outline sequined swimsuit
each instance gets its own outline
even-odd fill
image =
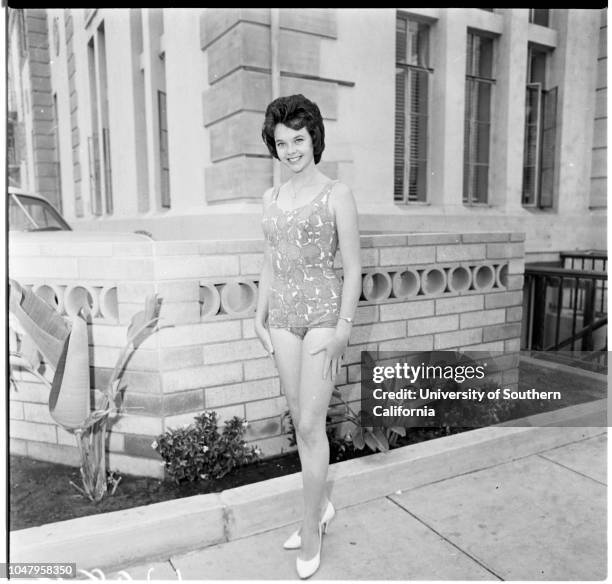
[[[335,219],[329,208],[328,201],[335,181],[330,181],[310,203],[289,211],[282,210],[277,203],[280,187],[274,192],[272,200],[264,211],[262,227],[270,249],[273,271],[273,278],[269,293],[268,318],[268,327],[288,329],[302,339],[311,327],[334,327],[337,323],[340,306],[342,284],[333,267],[338,241]]]

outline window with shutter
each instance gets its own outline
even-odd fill
[[[429,54],[429,26],[412,20],[398,13],[396,33],[396,99],[394,189],[394,200],[398,202],[425,201],[427,189],[427,169],[429,78],[431,71],[428,66]]]
[[[170,208],[170,193],[169,170],[168,135],[166,101],[166,93],[158,90],[158,108],[160,163],[161,181],[161,205],[165,208]]]
[[[554,181],[556,151],[555,145],[556,141],[557,98],[557,97],[557,87],[543,92],[543,97],[542,152],[540,198],[540,207],[547,208],[553,206]]]
[[[537,201],[537,195],[539,190],[540,170],[540,145],[541,123],[541,83],[527,84],[526,93],[525,118],[524,156],[523,167],[523,205],[530,206],[535,205]]]
[[[545,90],[547,54],[530,48],[529,52],[525,110],[525,130],[523,164],[523,181],[522,204],[526,206],[545,208],[553,206],[554,190],[557,93],[557,88]]]
[[[470,32],[467,39],[465,99],[464,132],[464,157],[463,202],[469,204],[486,203],[488,199],[488,181],[490,157],[491,108],[493,85],[495,81],[493,77],[493,40]]]
[[[91,37],[88,43],[88,55],[92,134],[88,139],[89,170],[91,206],[91,211],[93,215],[113,214],[113,202],[110,148],[109,115],[107,80],[106,45],[104,23],[102,22]]]
[[[57,206],[60,213],[62,212],[62,202],[61,173],[60,152],[59,127],[58,106],[57,93],[54,92],[52,97],[53,109],[53,125],[52,132],[54,137],[55,147],[55,172],[57,200]]]

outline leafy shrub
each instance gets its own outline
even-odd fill
[[[177,483],[202,479],[220,479],[238,467],[254,462],[260,458],[261,452],[257,447],[248,446],[243,439],[244,432],[247,426],[247,422],[236,416],[225,422],[223,431],[219,433],[216,411],[206,411],[194,418],[195,422],[187,426],[168,430],[153,442],[152,447],[163,457],[167,474]]]

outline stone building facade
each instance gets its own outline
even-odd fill
[[[261,194],[280,174],[259,137],[264,108],[274,95],[301,92],[319,103],[326,121],[327,143],[321,169],[349,184],[357,196],[363,232],[450,232],[463,229],[526,231],[526,254],[532,259],[552,259],[560,249],[605,249],[606,185],[606,10],[558,9],[53,9],[9,11],[14,85],[14,111],[27,136],[38,136],[37,123],[57,128],[56,138],[44,137],[45,147],[55,147],[55,154],[27,146],[22,163],[36,170],[25,173],[24,187],[49,194],[76,229],[123,230],[146,229],[158,240],[258,238]],[[24,34],[28,47],[30,78],[14,54],[18,36]],[[52,177],[40,182],[52,169],[45,156],[54,162],[62,195],[51,188]],[[27,104],[30,92],[42,104],[41,110]]]

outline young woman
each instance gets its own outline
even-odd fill
[[[297,446],[302,468],[304,515],[301,528],[290,536],[283,546],[287,549],[299,549],[296,561],[297,574],[302,578],[310,577],[319,567],[323,533],[336,512],[325,491],[329,460],[329,445],[326,433],[326,415],[336,376],[340,371],[342,359],[347,346],[361,287],[360,241],[356,206],[351,191],[345,184],[328,178],[317,167],[325,146],[323,121],[318,106],[300,94],[279,98],[270,103],[266,111],[262,136],[271,154],[292,172],[290,179],[279,187],[270,189],[264,194],[262,224],[265,237],[264,263],[260,279],[255,331],[266,349],[274,357],[296,432]],[[341,250],[343,274],[342,280],[332,267],[337,247]]]

